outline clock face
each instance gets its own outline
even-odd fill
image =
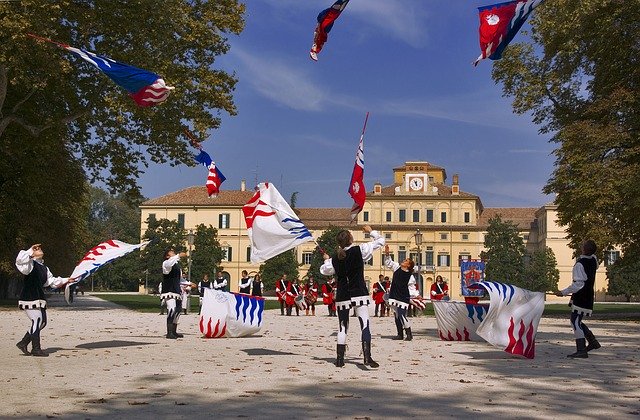
[[[423,182],[422,179],[418,178],[413,178],[409,180],[409,185],[412,190],[421,190],[423,186]]]

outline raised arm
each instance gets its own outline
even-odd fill
[[[363,227],[363,231],[371,236],[371,241],[359,245],[361,249],[362,257],[363,261],[367,261],[372,258],[374,251],[384,246],[385,246],[385,238],[377,231],[372,229],[370,226],[367,225]]]

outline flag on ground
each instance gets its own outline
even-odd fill
[[[267,183],[260,183],[255,194],[243,207],[243,211],[251,245],[251,253],[250,258],[252,263],[259,263],[306,242],[314,240],[306,226],[301,222],[288,204],[283,198],[273,184]]]
[[[437,323],[438,334],[442,341],[484,341],[477,333],[477,330],[481,324],[489,309],[489,305],[483,304],[469,304],[462,302],[436,300],[432,300]]]
[[[480,21],[479,34],[481,53],[474,63],[475,66],[482,60],[486,58],[493,60],[497,60],[502,57],[502,53],[518,32],[528,17],[536,7],[545,0],[517,0],[485,6],[478,8]]]
[[[483,287],[490,295],[490,310],[477,330],[477,334],[493,345],[504,349],[505,352],[533,359],[535,355],[535,338],[540,319],[544,309],[544,293],[534,292],[511,285],[490,281],[485,281],[469,286],[473,288]]]

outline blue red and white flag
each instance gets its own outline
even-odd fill
[[[544,309],[544,294],[540,292],[534,292],[511,285],[490,281],[485,281],[469,286],[473,288],[483,287],[490,295],[490,310],[477,330],[477,334],[496,347],[502,348],[505,352],[533,359],[535,355],[535,338],[540,320]]]
[[[139,244],[132,244],[126,243],[116,240],[109,240],[99,244],[87,252],[80,262],[77,265],[69,277],[75,279],[74,284],[84,279],[104,265],[135,250],[145,247],[150,241],[145,241]]]
[[[327,40],[328,34],[331,30],[335,21],[347,5],[350,0],[337,0],[332,6],[320,12],[317,18],[317,25],[314,34],[313,44],[310,53],[310,58],[316,62],[318,59],[317,55],[322,49],[324,44]]]
[[[166,85],[165,81],[158,75],[152,72],[131,66],[94,53],[86,50],[74,47],[32,34],[28,34],[30,37],[55,44],[69,51],[74,53],[100,70],[120,86],[125,89],[137,104],[142,107],[149,107],[160,103],[167,99],[170,92],[174,87]]]
[[[489,309],[489,305],[485,304],[472,304],[461,302],[452,301],[432,300],[437,323],[438,334],[442,341],[484,341],[476,332],[483,321]]]
[[[199,324],[200,330],[204,337],[210,338],[239,337],[248,336],[257,333],[261,328],[263,321],[264,298],[235,293],[231,293],[205,288],[204,293]]]
[[[196,161],[202,164],[208,168],[208,174],[206,184],[207,189],[209,197],[215,198],[218,195],[220,186],[226,179],[226,178],[217,167],[215,163],[208,154],[204,150],[200,149],[200,153],[195,158]]]
[[[479,34],[481,53],[474,63],[475,66],[483,59],[488,58],[492,60],[496,60],[500,59],[504,50],[513,39],[534,9],[545,0],[517,0],[485,6],[478,8],[480,21]]]
[[[366,198],[366,191],[364,183],[364,147],[363,143],[366,126],[368,119],[369,113],[367,112],[355,159],[352,175],[348,192],[354,201],[351,211],[351,217],[352,223],[357,217],[357,216],[362,210],[364,206]]]
[[[314,240],[310,232],[273,185],[269,183],[260,183],[254,195],[243,207],[243,212],[251,245],[251,253],[250,258],[252,263],[260,263],[306,242]]]

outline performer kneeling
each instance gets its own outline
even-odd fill
[[[181,292],[181,277],[182,275],[179,260],[182,257],[187,257],[185,252],[176,254],[174,248],[169,248],[165,253],[165,260],[162,264],[163,277],[161,298],[165,300],[167,308],[167,331],[166,338],[171,339],[183,338],[183,334],[177,333],[177,326],[182,307]]]
[[[406,333],[406,341],[411,341],[413,337],[412,335],[410,323],[407,317],[407,311],[410,305],[410,297],[408,285],[413,273],[414,263],[411,259],[407,258],[399,264],[390,258],[388,246],[385,246],[385,265],[393,271],[393,275],[389,295],[389,303],[394,309],[394,317],[398,335],[392,339],[396,340],[400,340],[404,339],[403,328]]]
[[[324,254],[324,262],[320,269],[321,273],[326,276],[337,275],[337,289],[336,302],[339,324],[339,331],[337,335],[337,353],[336,366],[340,367],[344,366],[344,359],[349,318],[349,308],[354,306],[360,322],[361,330],[362,347],[365,365],[375,368],[380,366],[371,358],[371,334],[369,324],[368,306],[370,302],[369,294],[364,279],[364,262],[372,258],[374,251],[385,245],[385,238],[368,225],[363,227],[363,231],[371,236],[372,241],[358,246],[353,245],[353,237],[348,230],[340,231],[337,236],[337,240],[339,247],[337,253],[334,257]]]
[[[19,297],[19,308],[24,309],[31,322],[31,327],[22,339],[16,346],[26,355],[45,357],[49,356],[41,349],[40,332],[47,324],[45,287],[59,288],[76,279],[70,278],[54,277],[43,261],[44,253],[40,244],[34,244],[29,249],[20,251],[16,259],[16,267],[24,276],[24,285]],[[32,342],[32,351],[28,352],[27,346]]]

